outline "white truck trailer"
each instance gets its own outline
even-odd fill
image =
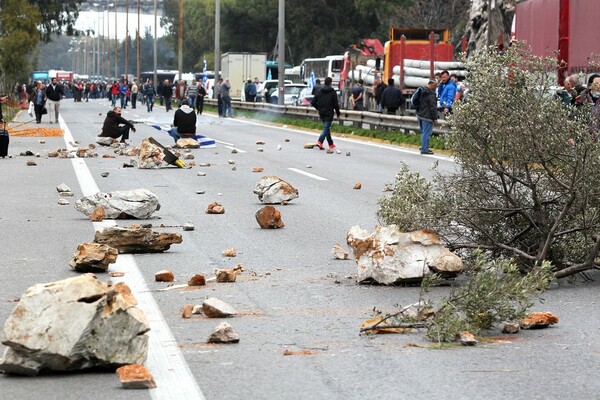
[[[221,58],[221,76],[225,79],[229,79],[231,85],[230,96],[234,99],[245,99],[244,92],[245,82],[249,79],[254,80],[255,76],[261,81],[265,80],[266,70],[266,53],[253,54],[251,53],[237,53],[229,52],[223,54]]]

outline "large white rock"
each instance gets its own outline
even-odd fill
[[[396,225],[384,226],[377,226],[373,233],[354,225],[348,232],[346,238],[347,244],[352,248],[358,267],[358,282],[373,280],[381,284],[393,284],[397,283],[419,281],[426,275],[435,272],[447,275],[456,275],[463,269],[462,259],[442,245],[438,235],[433,232],[425,230],[410,232],[401,232]]]
[[[299,191],[289,183],[274,175],[267,175],[260,178],[255,187],[253,192],[258,195],[260,202],[267,204],[279,204],[283,202],[288,202],[299,197]]]
[[[49,283],[34,285],[27,290],[5,323],[3,330],[2,344],[9,346],[0,362],[0,371],[17,374],[36,375],[42,370],[61,371],[69,371],[95,367],[112,368],[135,363],[142,364],[147,356],[148,338],[145,334],[150,328],[142,311],[136,307],[137,302],[126,285],[121,283],[113,287],[98,282],[93,274],[85,274],[77,277]]]
[[[89,217],[97,207],[102,207],[106,213],[106,219],[130,218],[146,219],[150,218],[154,212],[160,209],[160,204],[156,195],[147,189],[143,188],[133,190],[104,193],[99,192],[94,195],[81,198],[75,204],[76,209]]]

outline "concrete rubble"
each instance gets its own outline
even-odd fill
[[[192,304],[187,304],[183,307],[182,312],[182,318],[187,319],[191,318],[191,317],[193,314],[193,309],[194,305]]]
[[[224,283],[235,282],[237,277],[237,273],[235,269],[231,268],[227,268],[229,269],[217,269],[215,273],[216,277],[216,281],[220,283]]]
[[[117,369],[116,372],[124,389],[150,389],[156,387],[156,383],[150,371],[142,365],[138,364],[132,364],[123,366]]]
[[[537,312],[529,314],[520,321],[520,329],[542,329],[559,322],[559,318],[555,315],[549,312]]]
[[[358,190],[360,190],[362,188],[362,184],[360,183],[356,183],[353,188],[353,189]]]
[[[195,274],[193,277],[188,280],[187,285],[190,286],[202,286],[206,285],[206,280],[204,275],[200,274]]]
[[[99,192],[94,195],[80,198],[76,203],[75,209],[90,217],[97,207],[101,207],[105,209],[107,219],[124,219],[128,218],[147,219],[151,217],[155,211],[160,210],[160,204],[156,195],[146,188],[123,191],[117,191],[105,193]]]
[[[109,137],[102,137],[98,136],[97,138],[96,136],[96,143],[103,146],[111,146],[113,143],[113,141],[116,142],[116,140]]]
[[[180,233],[159,233],[154,231],[150,228],[145,228],[137,226],[132,228],[116,227],[108,227],[95,233],[94,242],[106,244],[118,249],[119,253],[152,253],[163,252],[169,249],[171,245],[182,243],[182,237]]]
[[[94,222],[100,222],[106,219],[106,212],[104,208],[102,207],[96,207],[90,216],[90,220]]]
[[[111,287],[98,281],[92,273],[59,281],[35,285],[28,288],[6,321],[3,330],[2,342],[7,348],[0,362],[0,372],[23,375],[36,375],[41,371],[71,371],[97,367],[110,369],[129,364],[141,364],[147,359],[149,325],[141,309],[136,307],[137,302],[126,285],[121,283]]]
[[[200,148],[200,143],[196,140],[192,138],[182,138],[177,140],[176,146],[183,149],[195,149]]]
[[[462,345],[467,346],[475,346],[478,342],[473,333],[466,331],[462,331],[464,332],[460,332],[457,336],[457,339]]]
[[[357,226],[353,226],[348,232],[346,238],[347,243],[353,251],[358,267],[358,282],[374,281],[378,283],[387,285],[419,281],[426,275],[436,272],[446,276],[454,276],[461,272],[463,268],[462,259],[442,245],[438,235],[431,231],[423,230],[402,233],[396,225],[389,226],[377,226],[372,233]]]
[[[57,191],[60,195],[60,196],[69,197],[73,196],[74,194],[69,187],[64,182],[56,187]]]
[[[255,214],[255,218],[259,225],[263,229],[276,229],[283,228],[285,225],[281,218],[281,213],[274,207],[270,205],[267,205],[258,210]]]
[[[237,253],[235,249],[236,248],[230,248],[222,251],[222,255],[226,257],[236,257]]]
[[[206,317],[211,318],[224,318],[232,316],[238,314],[235,308],[229,304],[217,298],[212,297],[207,299],[202,303],[202,307],[203,313]]]
[[[118,250],[105,244],[93,243],[83,243],[78,246],[76,252],[74,253],[69,265],[71,269],[80,272],[107,272],[109,265],[116,262],[118,255]]]
[[[279,204],[284,201],[289,202],[294,199],[299,197],[299,191],[289,183],[274,175],[265,175],[259,179],[255,186],[253,193],[257,194],[260,201],[266,204]]]
[[[351,259],[349,254],[346,250],[341,247],[339,243],[336,243],[332,249],[331,251],[334,258],[340,260],[347,260]]]
[[[239,334],[226,322],[221,322],[214,330],[209,337],[207,341],[209,343],[238,343],[240,339]]]

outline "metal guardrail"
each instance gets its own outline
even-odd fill
[[[399,130],[408,133],[419,133],[419,127],[418,119],[414,116],[405,116],[391,115],[367,111],[358,111],[342,109],[340,117],[342,122],[351,122],[354,126],[361,127],[368,126],[368,129],[381,130]],[[286,106],[275,105],[266,103],[255,103],[236,101],[232,101],[232,108],[260,112],[275,114],[308,119],[319,120],[319,115],[317,110],[312,107]],[[433,131],[436,134],[441,134],[449,132],[447,121],[439,119],[439,124],[434,126]],[[214,106],[218,105],[216,99],[205,99],[205,103]]]

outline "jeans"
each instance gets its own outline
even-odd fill
[[[126,107],[126,96],[124,94],[120,94],[120,105],[122,109],[125,109]]]
[[[167,111],[171,110],[171,97],[164,96],[164,103],[166,110]]]
[[[189,96],[189,106],[193,109],[195,108],[197,96]]]
[[[136,107],[136,103],[138,94],[136,93],[132,93],[131,96],[131,104],[133,109],[137,108]]]
[[[168,132],[168,133],[175,141],[176,144],[178,140],[181,139],[181,135],[178,132],[178,128],[176,127],[172,127]],[[192,136],[191,138],[198,140],[200,137],[194,134],[193,138]]]
[[[433,122],[425,120],[418,118],[421,134],[421,145],[420,152],[426,152],[430,151],[429,146],[430,139],[432,134],[433,126]]]
[[[127,125],[122,125],[124,126],[119,126],[119,130],[121,135],[121,140],[128,140],[129,138],[130,127]]]
[[[146,97],[146,101],[147,111],[150,112],[153,110],[154,98],[154,96],[152,95],[147,95]]]
[[[333,120],[328,119],[324,119],[323,122],[323,130],[318,140],[322,144],[326,138],[328,140],[327,141],[330,146],[333,145],[333,141],[331,135],[330,130]]]
[[[222,111],[223,117],[232,117],[232,111],[231,102],[231,98],[228,96],[224,96],[223,98],[222,96],[223,106],[223,113]]]

